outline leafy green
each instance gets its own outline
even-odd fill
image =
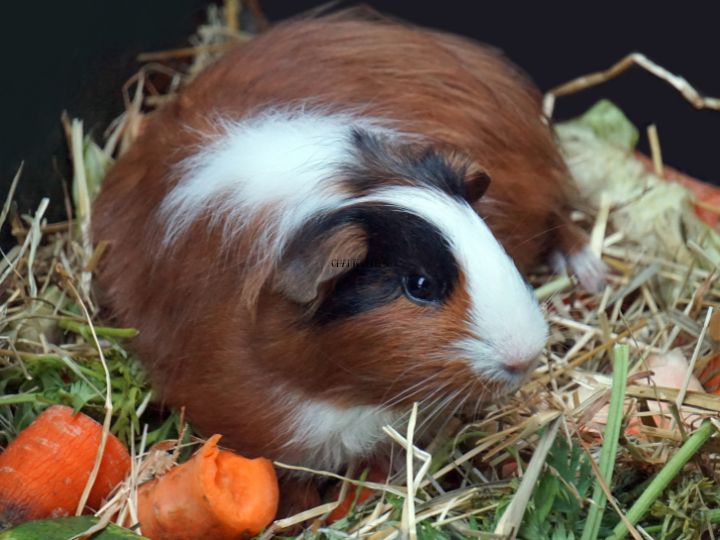
[[[586,504],[594,476],[588,459],[582,448],[573,443],[570,447],[564,437],[558,436],[548,454],[547,467],[541,476],[529,504],[518,537],[529,540],[540,540],[544,539],[561,540],[579,538],[584,528]]]
[[[105,378],[102,366],[96,355],[83,356],[62,352],[49,355],[23,353],[21,362],[1,370],[0,394],[4,397],[0,401],[0,445],[5,445],[27,426],[47,407],[53,404],[65,404],[100,420],[104,411]],[[132,433],[139,434],[141,430],[137,410],[150,391],[149,384],[138,361],[127,354],[117,342],[107,337],[110,346],[103,351],[111,376],[111,389],[114,408],[111,431],[129,446]]]
[[[631,151],[637,144],[639,139],[639,131],[626,116],[623,111],[610,101],[606,99],[601,99],[580,117],[570,122],[588,127],[594,132],[596,136],[614,146]]]

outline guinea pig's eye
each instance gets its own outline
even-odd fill
[[[430,278],[426,276],[417,274],[411,274],[403,278],[403,288],[405,293],[411,300],[422,303],[432,302],[439,300],[438,293],[438,289],[434,281]]]

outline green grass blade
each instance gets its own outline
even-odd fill
[[[139,332],[133,328],[121,328],[98,326],[94,326],[95,334],[101,337],[130,338],[137,336]],[[61,328],[84,336],[90,329],[89,325],[66,319],[60,319],[57,325]]]
[[[698,430],[693,433],[650,483],[627,513],[627,520],[634,525],[641,519],[668,485],[678,474],[684,466],[702,447],[705,443],[716,431],[715,426],[709,421],[705,421]],[[619,540],[625,537],[627,530],[624,522],[620,521],[616,526],[609,540]]]
[[[627,345],[616,345],[614,349],[614,355],[613,376],[610,405],[601,453],[599,467],[602,478],[606,485],[610,486],[612,478],[622,422],[629,361],[629,349]],[[607,501],[605,492],[602,487],[600,480],[596,479],[592,499],[593,503],[590,507],[585,528],[581,540],[596,540],[606,505]]]
[[[45,403],[46,401],[41,394],[33,393],[21,393],[19,394],[12,394],[0,396],[0,406],[11,405],[15,405],[25,403]]]
[[[535,293],[536,297],[539,301],[543,301],[564,290],[570,287],[573,283],[572,279],[567,276],[561,276],[535,289]]]

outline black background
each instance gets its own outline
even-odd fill
[[[203,19],[207,0],[125,0],[121,2],[90,0],[55,2],[41,1],[4,4],[0,49],[4,53],[0,97],[3,137],[0,146],[0,190],[3,200],[19,162],[26,161],[18,199],[21,212],[34,208],[41,196],[51,196],[51,218],[60,219],[63,211],[61,182],[70,174],[59,119],[62,110],[84,119],[86,128],[98,135],[122,109],[121,86],[140,66],[135,59],[140,52],[187,46],[187,39]],[[500,47],[545,90],[583,74],[606,68],[631,51],[641,51],[674,73],[681,74],[702,93],[720,97],[720,37],[715,16],[707,5],[672,3],[668,7],[638,2],[615,6],[605,3],[577,3],[565,5],[546,2],[417,2],[388,0],[371,3],[376,9],[413,22],[463,34]],[[720,111],[696,111],[674,89],[650,75],[636,68],[598,89],[559,99],[554,117],[567,118],[583,112],[602,96],[614,100],[642,131],[650,123],[657,124],[665,162],[711,182],[720,183]],[[271,22],[320,6],[320,1],[261,0],[260,4]]]

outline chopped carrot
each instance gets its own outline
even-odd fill
[[[706,366],[699,377],[706,391],[710,393],[719,394],[720,396],[720,354],[715,354],[708,358],[707,361]]]
[[[374,494],[376,490],[366,487],[357,486],[356,488],[352,487],[347,492],[344,499],[338,505],[327,517],[327,522],[331,524],[347,516],[354,507],[364,502]],[[368,473],[366,480],[371,482],[380,483],[385,482],[388,476],[386,472],[378,468],[371,468]]]
[[[172,469],[163,476],[141,485],[138,494],[138,516],[143,534],[153,540],[178,540],[204,538],[211,538],[216,540],[235,539],[244,534],[256,535],[274,519],[278,507],[279,493],[276,475],[271,461],[263,458],[249,459],[216,447],[221,435],[213,435],[189,461]]]
[[[33,519],[67,516],[75,512],[96,460],[102,433],[102,426],[89,417],[81,413],[75,413],[71,407],[55,404],[38,416],[32,424],[22,431],[0,456],[0,525],[6,526]],[[87,503],[88,509],[97,509],[115,486],[120,483],[129,471],[131,462],[129,454],[122,443],[110,434],[106,443],[100,468]]]

